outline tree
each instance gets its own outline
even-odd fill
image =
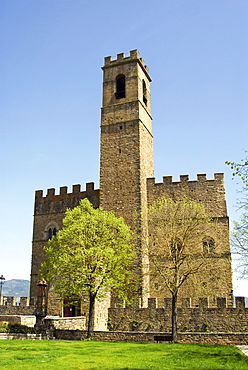
[[[134,249],[132,243],[132,232],[122,218],[117,218],[113,212],[104,211],[100,208],[95,210],[87,199],[83,199],[79,205],[72,210],[68,209],[63,220],[64,227],[50,240],[45,248],[47,255],[47,261],[42,264],[41,271],[41,276],[51,283],[55,292],[62,300],[66,299],[72,301],[88,297],[89,303],[87,337],[89,338],[93,330],[94,316],[94,309],[96,298],[103,298],[110,290],[114,291],[116,296],[124,298],[127,287],[131,287],[132,274],[129,268],[135,257]]]
[[[207,214],[203,204],[184,198],[176,201],[166,198],[158,198],[148,209],[148,223],[149,227],[148,250],[152,276],[159,278],[170,292],[172,296],[172,317],[171,315],[173,341],[177,341],[177,306],[178,292],[189,276],[198,274],[205,262],[202,245],[204,240],[208,240],[209,235],[213,235],[214,223]]]
[[[242,273],[241,274],[242,277],[247,279],[248,277],[248,207],[246,206],[242,206],[245,210],[242,214],[239,220],[240,221],[234,221],[234,227],[231,236],[231,241],[232,249],[233,253],[237,255],[238,257],[237,263],[238,261],[237,270]]]
[[[239,208],[243,210],[243,212],[239,220],[234,222],[234,227],[231,236],[231,241],[232,249],[233,253],[239,255],[237,270],[240,271],[243,278],[248,278],[248,199],[247,195],[248,187],[248,155],[239,163],[233,162],[225,162],[230,166],[233,171],[233,176],[239,176],[243,182],[244,186],[242,192],[243,196],[239,203]]]
[[[241,163],[226,161],[226,164],[230,166],[233,171],[233,176],[239,176],[245,185],[246,186],[248,187],[248,156],[245,157],[247,158],[241,159]]]

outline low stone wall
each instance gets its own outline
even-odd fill
[[[16,297],[9,297],[3,296],[2,298],[1,296],[0,307],[0,315],[33,315],[35,311],[35,306],[33,305],[29,305],[29,298],[27,297],[21,297],[18,305]]]
[[[65,318],[57,317],[46,317],[45,320],[45,324],[47,328],[62,329],[77,330],[77,329],[81,330],[85,330],[86,328],[86,317],[84,316],[80,316],[76,317],[63,317]]]
[[[220,344],[243,345],[248,344],[248,333],[195,333],[178,333],[178,342],[185,343],[211,344],[213,345]],[[92,339],[96,340],[118,342],[116,341],[125,342],[154,342],[154,336],[163,335],[167,335],[171,333],[151,332],[111,332],[95,331],[92,336]],[[86,339],[86,331],[76,330],[63,330],[55,329],[54,334],[55,339],[64,340],[82,340]]]
[[[242,297],[236,297],[236,308],[231,308],[227,307],[227,303],[225,298],[217,298],[217,307],[213,308],[209,308],[207,299],[204,298],[199,300],[199,307],[190,307],[190,300],[186,298],[182,300],[181,306],[178,310],[178,330],[181,332],[248,332],[248,308],[245,307],[245,299]],[[115,331],[131,331],[154,332],[167,332],[171,331],[171,298],[165,299],[165,307],[161,308],[157,308],[155,298],[149,298],[147,308],[139,308],[133,307],[125,308],[121,307],[109,308],[108,325],[109,329]]]
[[[0,340],[20,340],[29,339],[36,340],[40,340],[42,339],[42,335],[40,334],[28,334],[10,333],[0,333]]]
[[[36,321],[36,317],[33,315],[28,316],[14,315],[0,315],[0,322],[8,322],[14,324],[18,324],[27,326],[32,327],[34,326]]]

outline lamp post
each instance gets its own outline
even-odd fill
[[[3,275],[1,275],[0,278],[0,306],[2,302],[2,287],[4,283],[5,279]]]

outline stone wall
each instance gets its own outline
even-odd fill
[[[182,333],[178,333],[178,342],[185,343],[189,343],[210,344],[214,345],[219,344],[227,344],[238,345],[247,344],[248,340],[248,333],[184,333],[180,332]],[[116,341],[127,342],[155,342],[154,337],[163,334],[167,335],[171,334],[167,332],[166,333],[150,332],[152,333],[138,332],[111,332],[95,331],[92,336],[92,339],[96,340],[118,342]],[[86,331],[74,330],[55,330],[54,333],[55,339],[62,340],[82,340],[86,339]]]
[[[63,318],[55,317],[46,317],[45,322],[47,328],[59,329],[68,330],[86,330],[86,317],[84,316],[80,316],[76,317],[67,317]]]
[[[146,183],[146,178],[154,176],[152,123],[150,93],[150,78],[148,69],[145,65],[137,50],[132,50],[129,57],[120,52],[115,60],[110,57],[105,58],[105,63],[103,67],[103,103],[101,113],[100,188],[100,206],[105,210],[114,210],[116,217],[123,217],[125,221],[136,234],[137,250],[137,257],[133,269],[137,273],[139,284],[139,291],[144,299],[148,288],[147,279],[148,275],[146,257],[142,252],[145,248],[146,223],[141,216],[141,212],[145,208],[147,200]],[[119,99],[117,92],[117,77],[122,75],[125,79],[125,94]],[[146,88],[146,101],[144,101],[144,84]]]
[[[183,299],[181,306],[178,310],[178,329],[183,332],[187,331],[194,332],[244,332],[248,333],[248,308],[245,308],[245,298],[241,297],[236,297],[236,308],[227,308],[227,302],[225,298],[217,298],[217,307],[213,308],[208,308],[208,300],[204,298],[199,300],[199,306],[194,308],[190,306],[190,299]],[[118,307],[109,309],[109,318],[108,325],[110,330],[123,331],[127,331],[162,332],[166,332],[171,330],[171,299],[165,299],[165,308],[156,308],[156,299],[150,298],[148,304],[148,308],[137,308],[133,307],[127,308]]]
[[[6,322],[14,324],[18,324],[28,326],[33,328],[36,322],[36,317],[33,315],[28,316],[24,315],[0,315],[0,322]]]
[[[227,215],[227,211],[225,195],[224,178],[224,173],[214,173],[214,179],[207,179],[206,174],[197,174],[197,180],[190,181],[188,175],[180,175],[180,181],[172,181],[172,176],[165,176],[162,183],[156,183],[154,178],[147,179],[147,184],[148,204],[150,204],[160,197],[165,197],[177,200],[186,197],[191,200],[204,204],[207,213],[216,223],[216,228],[212,231],[213,235],[204,235],[214,239],[214,250],[208,253],[204,251],[204,258],[203,265],[198,274],[190,276],[180,289],[180,297],[194,297],[198,298],[202,295],[210,296],[213,302],[218,291],[218,296],[229,297],[229,306],[233,306],[232,297],[232,280],[231,257],[229,239],[229,219]],[[163,282],[159,282],[159,276],[157,280],[151,279],[150,290],[150,296],[155,296],[159,299],[166,297],[170,297],[170,292],[164,288]],[[203,244],[199,243],[192,248],[192,254],[194,253],[201,258],[203,250]],[[151,270],[153,265],[150,265]]]
[[[33,305],[29,305],[29,298],[25,297],[20,297],[20,301],[18,306],[16,302],[16,297],[7,297],[3,296],[1,300],[0,311],[0,315],[26,315],[31,316],[29,315],[34,315],[35,310],[35,306]],[[1,320],[4,321],[8,321],[6,320]]]
[[[92,182],[86,184],[86,190],[81,191],[81,184],[73,185],[72,192],[69,193],[66,186],[60,187],[59,194],[55,194],[55,189],[53,188],[47,190],[46,196],[43,196],[43,191],[41,190],[36,191],[35,195],[34,218],[32,252],[31,277],[30,288],[30,299],[33,304],[37,298],[37,284],[39,280],[39,272],[41,263],[45,261],[46,257],[44,246],[46,245],[49,238],[48,232],[51,227],[57,230],[62,228],[62,221],[64,217],[64,214],[67,208],[72,209],[79,205],[81,199],[88,198],[95,208],[99,208],[99,190],[94,188],[94,183]],[[62,309],[59,301],[58,301],[53,293],[52,289],[49,290],[48,305],[48,314],[53,315],[61,315],[61,311]]]
[[[36,340],[40,340],[42,339],[42,335],[40,334],[28,334],[10,333],[0,333],[0,340],[20,340],[29,339]]]

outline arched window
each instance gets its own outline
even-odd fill
[[[56,234],[59,229],[59,227],[57,223],[53,221],[50,221],[46,226],[44,232],[43,240],[48,240],[52,239],[52,237],[56,235]]]
[[[116,99],[126,98],[125,80],[125,75],[121,74],[116,77],[116,91],[115,95]]]
[[[143,82],[143,101],[146,106],[147,104],[147,90],[145,81],[143,80],[142,84]]]
[[[57,232],[56,228],[55,227],[53,228],[49,228],[48,233],[48,238],[49,240],[52,239],[52,236],[55,236]]]
[[[202,243],[203,249],[203,253],[205,254],[212,253],[214,252],[214,248],[215,244],[214,239],[210,237],[207,237],[203,239]]]
[[[53,232],[52,228],[49,228],[48,233],[48,240],[50,240],[52,238],[53,234]]]

